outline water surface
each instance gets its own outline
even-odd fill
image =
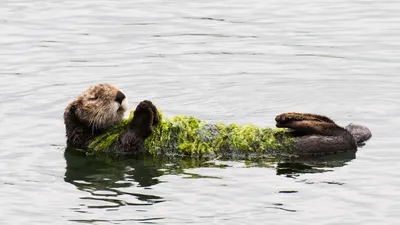
[[[0,4],[0,169],[0,224],[130,224],[139,223],[162,224],[264,224],[353,224],[395,224],[400,213],[399,169],[400,82],[399,1],[286,0],[186,1],[173,0],[169,1],[85,0],[53,1],[2,0]],[[66,152],[62,113],[69,101],[90,85],[109,81],[124,89],[133,108],[143,99],[150,99],[169,116],[180,114],[192,115],[211,122],[253,123],[262,126],[273,126],[275,114],[290,111],[310,112],[327,115],[344,126],[351,122],[367,125],[373,131],[373,139],[355,154],[290,162],[273,160],[245,161],[209,161],[142,158],[119,163],[85,156],[75,152]]]

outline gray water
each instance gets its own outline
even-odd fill
[[[400,214],[399,177],[400,111],[400,28],[400,1],[286,0],[182,1],[72,0],[1,0],[0,8],[0,224],[134,224],[138,223],[159,224],[395,224]],[[122,162],[113,162],[84,156],[66,151],[62,113],[69,101],[91,84],[113,82],[125,91],[133,109],[141,100],[150,99],[168,116],[180,114],[192,115],[211,122],[253,123],[262,126],[274,126],[274,115],[289,111],[309,112],[327,115],[343,126],[351,122],[369,126],[374,137],[355,154],[296,161],[205,161],[143,158]]]

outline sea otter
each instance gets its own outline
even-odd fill
[[[65,109],[64,118],[68,147],[83,149],[90,151],[100,150],[114,156],[121,157],[144,153],[157,154],[212,155],[239,155],[243,153],[247,155],[273,154],[282,153],[300,155],[320,155],[357,150],[357,145],[371,138],[371,132],[364,126],[351,124],[344,128],[339,126],[333,121],[327,117],[315,114],[301,113],[284,113],[276,116],[276,126],[283,129],[262,128],[251,125],[240,126],[233,124],[228,125],[220,124],[210,124],[193,117],[178,116],[169,119],[162,116],[160,111],[156,108],[152,102],[147,100],[140,102],[128,120],[124,119],[124,114],[127,110],[127,99],[124,93],[114,85],[108,84],[100,84],[90,87],[72,101]]]

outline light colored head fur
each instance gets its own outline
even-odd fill
[[[97,84],[99,85],[92,86],[87,89],[73,100],[67,107],[65,110],[65,112],[73,111],[80,122],[86,125],[95,129],[102,128],[106,128],[110,126],[114,125],[122,121],[124,117],[124,113],[127,111],[128,107],[127,99],[124,94],[122,99],[118,100],[117,98],[118,92],[123,92],[115,86],[111,84]]]

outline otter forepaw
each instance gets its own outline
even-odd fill
[[[132,121],[132,126],[134,126],[138,128],[147,128],[152,126],[154,117],[154,114],[152,109],[147,102],[143,101],[139,103],[139,104],[134,112],[134,117]]]
[[[153,130],[153,127],[157,125],[159,122],[159,116],[156,108],[152,103],[151,101],[146,101],[139,102],[139,104],[134,112],[134,116],[133,119],[130,124],[130,128],[134,130],[137,134],[140,134],[140,136],[146,137],[150,136]]]
[[[152,126],[157,126],[159,124],[160,118],[158,111],[156,107],[151,101],[147,100],[143,101],[145,103],[150,107],[153,113],[153,117]]]

